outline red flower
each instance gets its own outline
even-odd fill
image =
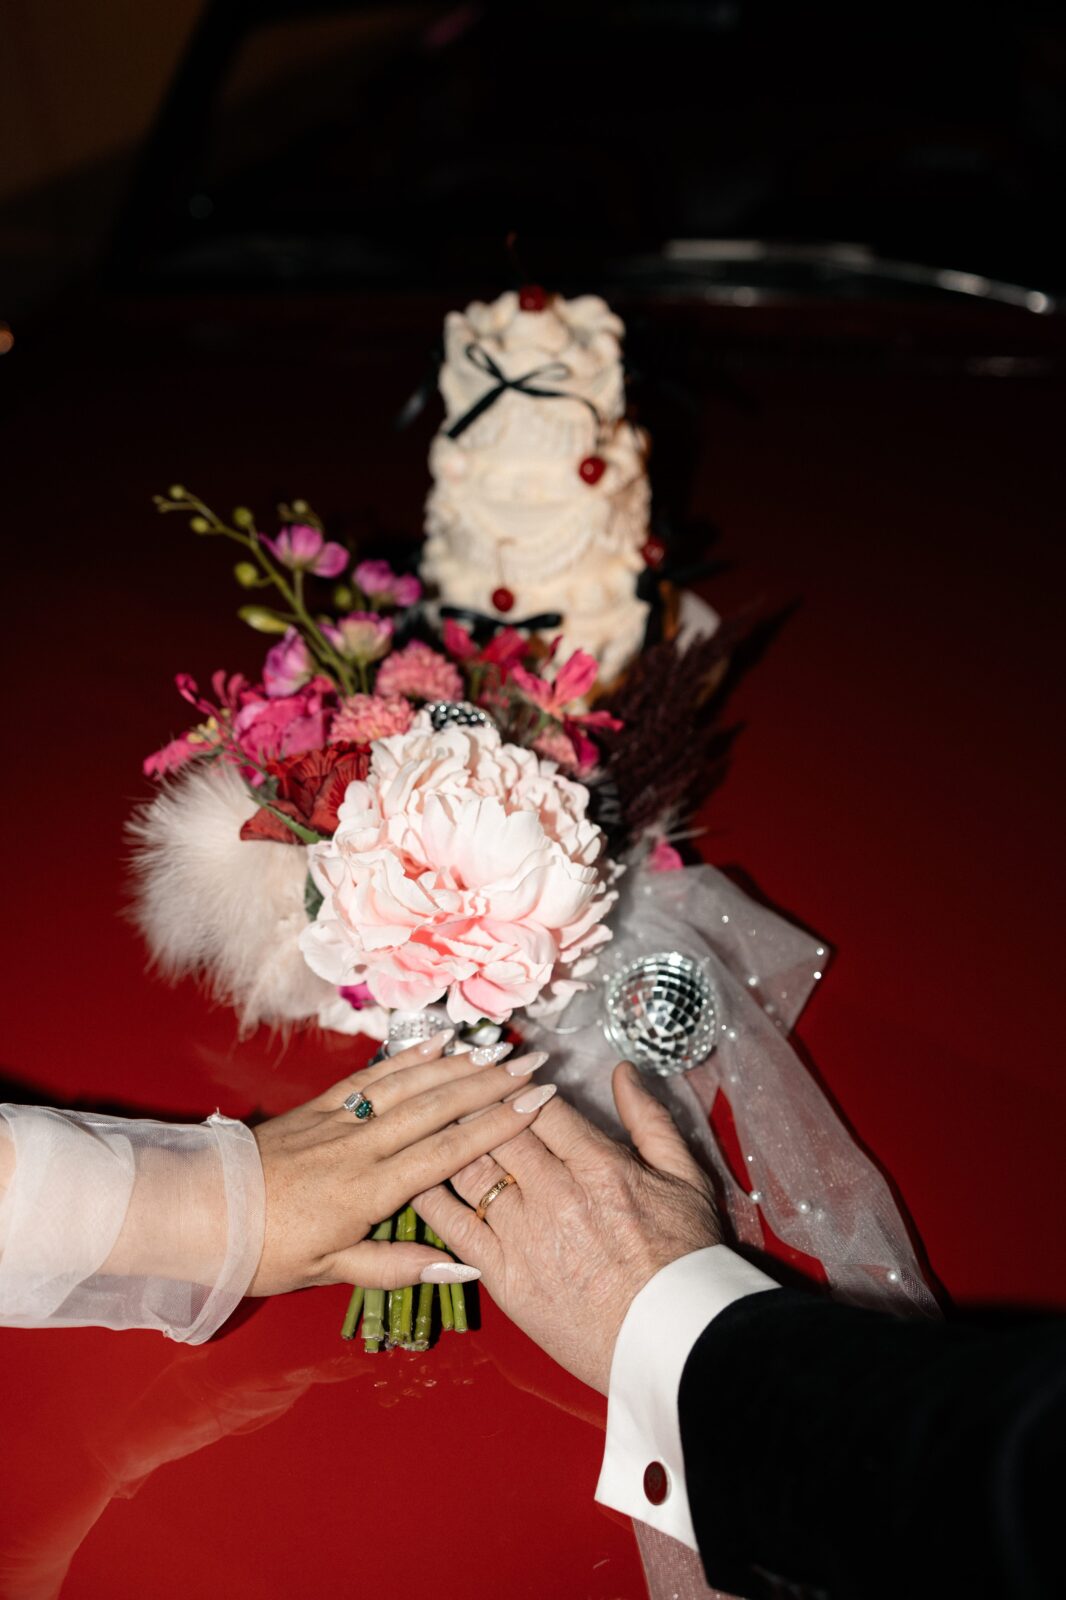
[[[447,651],[456,659],[467,664],[489,664],[497,667],[504,682],[517,664],[523,659],[529,648],[528,640],[515,628],[505,628],[496,633],[483,648],[479,649],[471,633],[449,617],[443,623],[443,642]]]
[[[349,783],[365,778],[369,770],[369,748],[365,745],[344,743],[267,763],[267,771],[276,784],[276,796],[269,803],[277,811],[323,836],[331,836],[338,826],[338,811]],[[266,840],[299,845],[300,839],[283,821],[263,805],[241,828],[241,840]]]

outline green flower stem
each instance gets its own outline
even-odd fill
[[[362,1287],[356,1286],[353,1290],[342,1326],[341,1333],[342,1339],[349,1340],[353,1339],[363,1307],[365,1291]]]
[[[450,1288],[454,1327],[455,1332],[463,1332],[468,1331],[468,1324],[466,1308],[464,1284],[460,1283],[456,1283],[443,1287]]]
[[[369,1353],[377,1353],[386,1336],[384,1317],[385,1309],[385,1291],[381,1289],[367,1289],[365,1293],[362,1332],[365,1350]],[[388,1241],[392,1238],[393,1219],[390,1218],[378,1225],[371,1235],[373,1241]]]
[[[389,1349],[402,1343],[401,1315],[402,1291],[398,1289],[389,1289],[387,1299],[388,1343]]]
[[[410,1347],[413,1335],[414,1287],[406,1285],[399,1293],[400,1297],[400,1342],[406,1347]],[[413,1207],[409,1205],[402,1210],[397,1219],[396,1238],[405,1242],[415,1242],[417,1238],[419,1220]]]
[[[432,1322],[432,1311],[434,1295],[434,1285],[430,1283],[420,1284],[412,1344],[412,1348],[419,1351],[428,1349],[431,1340]]]
[[[463,1287],[444,1284],[438,1285],[442,1327],[442,1331],[453,1331],[455,1327],[454,1299],[451,1291],[455,1287]],[[425,1242],[435,1248],[446,1251],[447,1247],[444,1241],[428,1224],[424,1224],[425,1230]],[[463,1309],[465,1329],[465,1303]]]
[[[267,578],[280,592],[304,631],[308,642],[319,659],[339,681],[346,694],[353,692],[354,682],[350,667],[334,649],[307,609],[302,594],[303,572],[296,572],[291,586],[254,533],[247,533],[224,523],[207,505],[192,494],[187,494],[181,501],[156,497],[156,506],[161,511],[192,511],[208,523],[208,533],[225,537],[245,548],[254,558]]]

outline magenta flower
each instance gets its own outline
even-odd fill
[[[418,578],[408,574],[402,575],[395,573],[387,561],[381,560],[367,560],[358,564],[353,571],[354,581],[364,594],[373,599],[379,599],[385,603],[405,608],[415,604],[421,596],[422,586]]]
[[[391,621],[375,613],[357,611],[340,618],[336,624],[324,624],[321,630],[345,659],[364,665],[378,660],[389,652],[393,637],[393,625]]]
[[[355,984],[339,986],[338,992],[341,998],[345,1000],[357,1011],[372,1007],[376,1004],[368,986],[364,981]]]
[[[311,678],[314,672],[314,663],[309,649],[301,634],[294,628],[290,628],[281,640],[268,651],[263,665],[263,682],[268,696],[272,698],[293,693]]]
[[[401,608],[405,608],[415,605],[422,596],[422,585],[419,579],[411,574],[401,574],[396,577],[393,593],[394,603]]]
[[[420,641],[413,641],[389,657],[378,671],[375,687],[378,694],[407,696],[424,700],[460,700],[463,696],[463,682],[457,668],[442,655]]]
[[[280,563],[294,571],[305,571],[324,578],[336,578],[344,569],[348,561],[348,554],[340,544],[326,541],[320,530],[308,525],[296,524],[282,529],[275,540],[260,534],[261,541]]]
[[[658,872],[682,870],[684,865],[682,857],[675,847],[661,838],[649,853],[647,859],[648,870]]]
[[[327,732],[335,710],[333,686],[325,678],[316,677],[292,694],[270,698],[256,696],[249,698],[234,718],[232,728],[234,743],[245,755],[259,762],[297,755],[322,748],[326,743]]]

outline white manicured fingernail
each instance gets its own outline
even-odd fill
[[[505,1059],[512,1051],[514,1047],[509,1043],[500,1042],[496,1044],[476,1047],[470,1053],[469,1058],[472,1064],[481,1067],[495,1064]]]
[[[553,1084],[546,1084],[533,1089],[511,1102],[513,1109],[517,1114],[524,1115],[538,1110],[546,1104],[557,1092],[557,1086]]]
[[[419,1281],[423,1283],[464,1283],[481,1278],[480,1271],[474,1267],[459,1263],[442,1263],[428,1266],[421,1271]]]
[[[419,1055],[426,1057],[431,1057],[442,1051],[455,1034],[455,1028],[447,1028],[438,1032],[421,1043],[417,1048]]]
[[[521,1057],[507,1064],[506,1071],[513,1076],[527,1076],[537,1071],[548,1059],[548,1053],[543,1051],[537,1051]]]

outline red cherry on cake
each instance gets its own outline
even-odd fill
[[[664,542],[656,536],[650,536],[641,547],[641,554],[647,566],[654,569],[661,567],[666,557],[667,551]]]
[[[506,614],[513,609],[515,602],[515,595],[507,588],[502,586],[495,589],[491,596],[492,605],[497,612]]]
[[[603,476],[606,470],[607,464],[604,458],[598,455],[591,455],[586,457],[580,462],[578,470],[580,476],[585,483],[591,486],[596,484]]]
[[[540,312],[544,310],[548,302],[548,293],[541,285],[535,284],[522,285],[519,291],[519,308],[526,312]]]

